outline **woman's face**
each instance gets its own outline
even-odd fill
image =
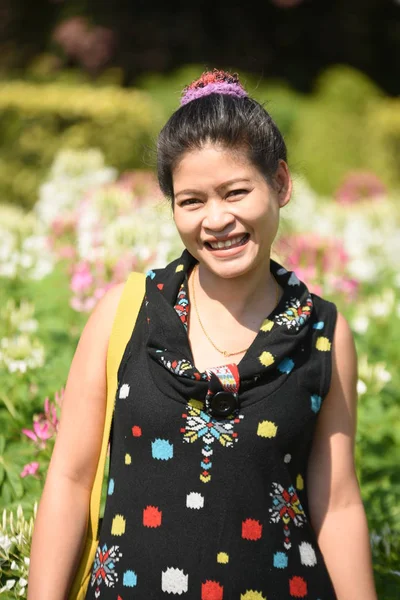
[[[226,278],[236,277],[258,268],[264,268],[270,257],[271,246],[278,230],[279,218],[279,209],[290,200],[291,182],[286,163],[282,160],[276,174],[276,191],[269,186],[261,173],[248,159],[244,153],[233,152],[218,146],[209,144],[198,150],[187,152],[173,171],[174,201],[174,218],[177,229],[186,248],[200,263],[217,275]]]

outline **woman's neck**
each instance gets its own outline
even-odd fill
[[[229,278],[224,278],[217,275],[203,265],[198,265],[191,273],[190,290],[194,284],[196,292],[196,300],[198,304],[214,305],[216,309],[220,308],[228,311],[237,321],[246,320],[246,316],[259,313],[266,314],[272,311],[279,299],[281,290],[270,272],[269,261],[246,273],[239,277]]]

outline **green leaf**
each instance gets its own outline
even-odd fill
[[[18,415],[17,411],[15,407],[10,398],[8,398],[5,394],[1,393],[0,395],[0,399],[3,403],[13,418],[16,419]]]
[[[24,493],[24,489],[19,473],[18,475],[15,471],[9,470],[7,472],[7,478],[11,486],[13,491],[13,495],[17,498],[22,498],[22,497]]]

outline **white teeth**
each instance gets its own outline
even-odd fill
[[[224,242],[221,241],[217,242],[210,242],[210,244],[213,249],[217,249],[228,248],[232,246],[233,245],[237,244],[243,240],[245,236],[239,236],[241,237],[236,237],[232,239],[228,240]]]

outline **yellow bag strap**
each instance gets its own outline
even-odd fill
[[[121,296],[112,328],[108,345],[106,370],[107,376],[107,389],[106,410],[101,449],[94,482],[91,493],[88,520],[88,526],[83,550],[78,568],[68,596],[69,600],[82,600],[85,596],[98,539],[98,529],[102,489],[110,433],[118,382],[118,369],[126,347],[131,335],[145,293],[145,274],[133,272],[128,277]]]
[[[103,438],[99,460],[91,495],[88,530],[88,535],[93,535],[92,539],[97,539],[102,486],[106,459],[118,381],[117,380],[118,369],[127,344],[129,340],[144,296],[145,286],[145,274],[134,272],[129,275],[126,282],[119,302],[110,337],[107,354],[107,396]]]

